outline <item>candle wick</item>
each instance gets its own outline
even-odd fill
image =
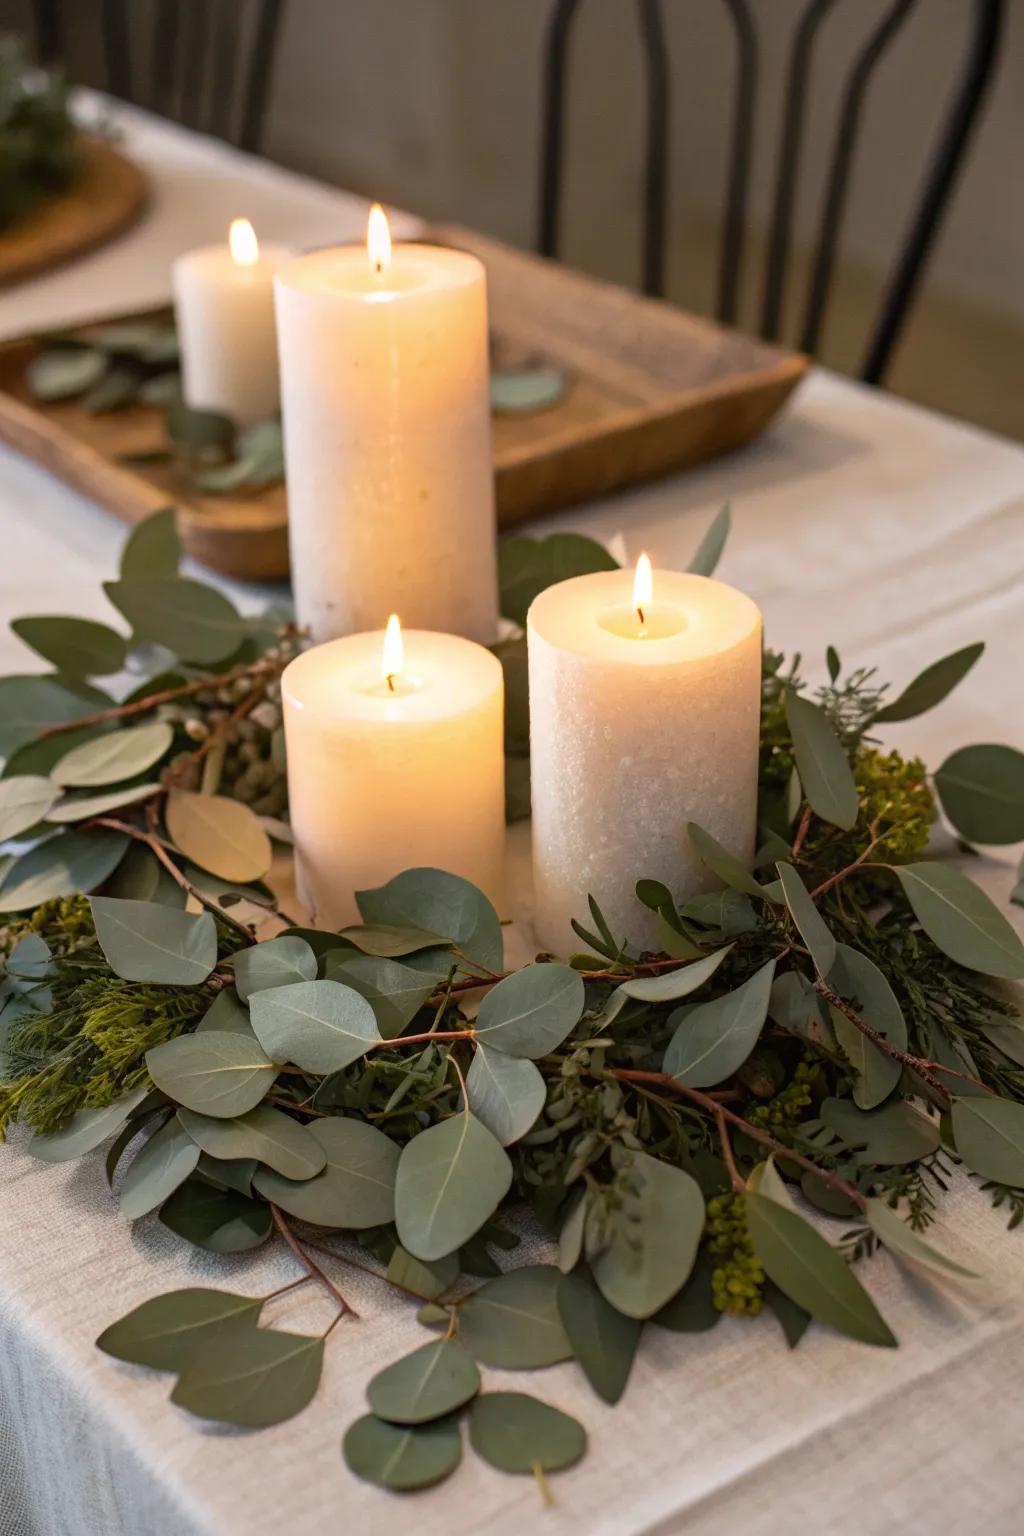
[[[639,618],[642,628],[645,624],[644,613],[642,607],[638,606],[637,611]]]
[[[393,693],[395,690],[394,673],[387,673],[386,679],[389,690]]]
[[[383,269],[383,265],[381,261],[377,261],[375,264],[375,274],[378,278],[382,275]]]

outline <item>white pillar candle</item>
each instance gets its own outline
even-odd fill
[[[333,641],[305,652],[289,665],[281,678],[291,817],[295,838],[297,896],[319,924],[337,928],[359,920],[353,891],[379,886],[407,867],[440,867],[473,881],[496,905],[501,902],[504,837],[503,675],[499,661],[485,648],[455,636],[421,631],[399,632],[395,620],[386,633],[366,633]]]
[[[419,244],[399,245],[392,254],[384,214],[377,208],[369,230],[374,244],[316,252],[296,259],[276,279],[292,574],[298,620],[318,640],[381,627],[394,607],[411,627],[446,631],[488,644],[497,637],[496,542],[489,404],[486,284],[483,266],[468,253]]]
[[[689,847],[685,823],[696,821],[742,861],[752,862],[756,829],[761,658],[761,615],[750,598],[719,582],[690,574],[656,572],[653,593],[643,590],[644,569],[636,574],[623,570],[572,578],[541,593],[528,611],[528,629],[536,931],[542,945],[559,954],[577,946],[570,919],[588,920],[587,895],[595,896],[616,936],[646,947],[655,943],[656,921],[634,895],[639,877],[661,880],[681,902],[716,883]]]
[[[250,223],[243,219],[231,223],[228,244],[195,249],[177,259],[173,267],[173,286],[181,355],[183,395],[189,407],[222,413],[244,426],[275,417],[281,408],[272,280],[277,270],[292,258],[293,252],[284,245],[259,245]]]

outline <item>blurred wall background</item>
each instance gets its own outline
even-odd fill
[[[539,123],[539,59],[546,0],[288,0],[265,138],[265,152],[283,163],[433,217],[452,219],[529,246],[534,235]],[[889,380],[889,388],[922,402],[1024,439],[1024,176],[1024,2],[1011,0],[995,83]],[[853,371],[860,360],[889,259],[902,235],[952,79],[960,67],[969,24],[968,0],[921,0],[874,77],[853,176],[823,356],[831,365]],[[641,64],[631,0],[585,0],[574,29],[563,255],[572,264],[630,285],[639,281],[639,177],[641,161]],[[733,41],[722,0],[664,0],[673,82],[668,292],[675,302],[706,313],[711,307],[732,95]],[[797,223],[798,267],[814,240],[840,87],[851,57],[890,0],[840,0],[823,26],[808,121]],[[770,208],[786,58],[794,20],[806,0],[757,0],[762,66],[751,218],[756,243]],[[72,74],[97,79],[96,0],[66,0]],[[27,25],[29,0],[0,0],[0,30]],[[747,259],[746,314],[758,312],[761,262]],[[797,269],[790,291],[799,301],[804,289]]]

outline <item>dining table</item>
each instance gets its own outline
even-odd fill
[[[295,1420],[260,1434],[207,1425],[170,1405],[168,1377],[111,1360],[94,1347],[103,1328],[155,1293],[198,1284],[264,1293],[299,1275],[283,1244],[228,1258],[185,1246],[152,1216],[131,1225],[120,1214],[99,1154],[58,1166],[32,1159],[18,1130],[0,1150],[0,1536],[313,1536],[335,1530],[425,1536],[518,1536],[528,1523],[547,1536],[733,1536],[848,1533],[1019,1531],[1024,1490],[1024,1237],[959,1168],[939,1206],[934,1241],[981,1278],[937,1285],[879,1252],[858,1270],[900,1342],[892,1351],[856,1344],[816,1324],[794,1351],[773,1319],[728,1317],[707,1334],[647,1329],[623,1400],[613,1409],[599,1401],[572,1360],[541,1373],[491,1372],[490,1385],[533,1392],[586,1424],[590,1450],[577,1466],[551,1479],[552,1505],[545,1507],[533,1478],[503,1475],[468,1453],[450,1480],[416,1496],[390,1494],[355,1478],[341,1460],[341,1434],[365,1410],[364,1387],[375,1371],[426,1339],[413,1305],[361,1268],[343,1272],[358,1316],[334,1330],[316,1402]],[[872,667],[899,688],[935,659],[979,639],[987,648],[970,677],[940,709],[879,732],[885,744],[937,766],[956,746],[986,740],[1024,748],[1024,447],[814,366],[784,412],[757,443],[694,469],[547,517],[521,532],[580,531],[665,567],[684,570],[712,516],[728,501],[733,527],[717,575],[757,599],[771,647],[800,655],[801,676],[822,682],[830,644],[846,668]],[[167,300],[172,258],[222,236],[233,216],[249,217],[262,237],[305,248],[362,239],[368,202],[129,107],[80,95],[80,112],[101,115],[150,181],[146,215],[113,244],[0,293],[0,336],[22,335]],[[115,574],[124,525],[15,450],[0,448],[0,606],[4,620],[38,612],[111,619],[101,583]],[[509,829],[509,951],[531,953],[528,823]],[[1009,905],[1019,849],[966,854],[949,838],[949,849],[1023,930],[1024,910]],[[275,1321],[299,1330],[327,1325],[327,1304],[307,1285],[276,1303]],[[250,611],[282,596],[192,568]],[[0,671],[26,673],[42,666],[7,629],[0,637]],[[551,1257],[543,1236],[524,1226],[520,1253]]]

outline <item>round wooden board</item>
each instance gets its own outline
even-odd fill
[[[67,192],[53,198],[8,231],[0,232],[0,287],[7,286],[67,260],[112,238],[136,219],[144,206],[148,187],[141,170],[103,141],[82,135],[80,143],[84,163],[79,177]]]

